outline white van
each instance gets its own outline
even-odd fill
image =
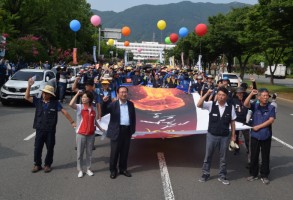
[[[275,70],[274,77],[279,78],[285,78],[286,76],[286,66],[283,65],[283,64],[279,64],[276,66],[275,65],[271,67],[273,72]],[[270,66],[268,66],[265,72],[265,77],[270,77],[271,75],[270,70]],[[275,66],[276,67],[276,71],[275,68]]]

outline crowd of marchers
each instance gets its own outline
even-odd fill
[[[227,175],[227,167],[226,156],[228,149],[232,150],[236,156],[239,152],[241,146],[239,138],[243,134],[245,152],[247,153],[249,173],[248,181],[253,181],[260,178],[264,184],[269,184],[270,162],[270,153],[272,134],[272,125],[276,117],[276,94],[270,95],[268,90],[264,88],[257,90],[255,80],[251,78],[252,85],[239,82],[238,87],[231,87],[228,77],[215,81],[213,76],[197,70],[170,68],[163,66],[126,67],[109,64],[105,65],[91,65],[80,69],[71,88],[75,95],[70,101],[69,106],[76,111],[75,121],[62,106],[65,101],[66,86],[69,75],[65,67],[56,67],[57,72],[55,88],[51,85],[47,85],[43,90],[40,98],[30,96],[30,87],[35,83],[33,79],[29,78],[25,99],[33,103],[36,107],[34,126],[36,133],[34,156],[34,166],[31,172],[37,172],[43,169],[41,156],[44,144],[48,147],[44,167],[44,172],[50,172],[52,168],[58,111],[62,112],[75,129],[76,133],[77,167],[79,177],[83,177],[84,173],[93,176],[91,169],[92,152],[94,148],[96,126],[111,140],[110,167],[110,178],[115,179],[119,173],[131,178],[131,174],[127,169],[127,164],[131,135],[135,133],[136,121],[134,105],[128,97],[128,87],[140,85],[147,87],[160,88],[175,88],[185,91],[187,95],[197,92],[201,97],[197,106],[210,111],[206,141],[206,152],[202,169],[203,174],[198,181],[205,182],[210,178],[210,170],[212,158],[215,150],[219,150],[220,162],[220,167],[217,179],[224,184],[230,184]],[[105,114],[110,114],[110,122],[107,132],[99,126],[99,121]],[[249,130],[236,131],[235,126],[235,121],[252,126]],[[84,164],[83,158],[84,151],[86,159]],[[261,164],[259,164],[259,155],[261,155]]]

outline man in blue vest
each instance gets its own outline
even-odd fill
[[[227,89],[223,87],[219,87],[217,94],[217,102],[211,101],[205,102],[205,100],[214,90],[208,90],[206,94],[200,98],[198,102],[197,107],[205,109],[209,111],[209,119],[208,130],[206,140],[206,151],[203,165],[202,170],[203,174],[199,181],[200,182],[205,182],[209,179],[210,175],[210,170],[212,159],[213,154],[215,150],[219,150],[220,160],[220,165],[219,174],[218,180],[226,185],[231,184],[227,178],[226,159],[226,154],[228,147],[230,136],[230,132],[229,127],[231,124],[231,131],[232,133],[231,142],[235,140],[235,123],[236,115],[235,110],[233,105],[227,103],[228,95],[229,93]]]
[[[200,95],[202,88],[204,83],[202,82],[203,78],[201,75],[196,76],[195,74],[196,80],[197,81],[193,80],[190,82],[189,93],[189,94],[192,93],[196,92],[197,93]]]
[[[116,95],[115,91],[112,90],[109,86],[110,86],[110,82],[108,80],[104,80],[101,82],[102,86],[98,91],[98,102],[97,100],[98,106],[98,118],[99,120],[104,116],[107,114],[108,114],[107,109],[108,105],[115,100],[116,100]]]
[[[74,121],[68,113],[62,106],[60,102],[55,98],[54,87],[47,85],[42,90],[42,98],[32,97],[30,95],[31,86],[34,84],[34,80],[31,77],[28,81],[28,86],[25,93],[25,99],[32,103],[36,106],[35,116],[34,121],[33,128],[36,129],[36,133],[34,149],[34,166],[31,172],[35,173],[42,170],[42,152],[44,144],[46,145],[47,149],[47,154],[45,159],[45,163],[44,172],[47,173],[51,171],[51,166],[53,162],[53,156],[54,152],[55,140],[56,127],[58,119],[58,111],[61,111],[64,116],[66,117],[73,127],[77,126]]]
[[[261,179],[264,184],[269,184],[270,182],[268,178],[270,171],[269,162],[270,164],[270,154],[272,134],[272,125],[276,117],[275,111],[275,107],[269,103],[269,93],[267,89],[263,88],[258,90],[253,89],[244,102],[244,106],[252,110],[252,122],[251,124],[252,128],[251,133],[250,150],[251,150],[250,157],[250,176],[246,179],[249,181],[253,181],[258,179],[259,172]],[[258,102],[250,103],[250,101],[254,95],[257,95]],[[259,155],[261,151],[261,158],[262,162],[259,170]]]
[[[138,69],[136,69],[135,72],[135,74],[131,77],[133,85],[141,85],[143,82],[143,78],[140,74],[140,70]]]

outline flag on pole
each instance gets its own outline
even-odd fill
[[[126,67],[128,65],[127,56],[127,51],[125,51],[124,56],[124,61]]]
[[[159,58],[160,63],[163,63],[162,53],[162,49],[161,51],[160,49]]]
[[[5,55],[6,40],[6,37],[3,35],[1,35],[0,38],[0,57],[4,57]]]
[[[96,54],[96,46],[93,46],[93,59],[95,63],[97,63]]]
[[[198,58],[197,67],[198,65],[198,70],[201,71],[202,71],[202,67],[201,62],[202,55],[199,55]]]
[[[73,64],[78,64],[77,61],[77,48],[73,48]]]
[[[184,66],[184,52],[181,52],[181,61],[183,68]]]
[[[173,56],[169,58],[169,65],[174,67],[175,65],[175,61],[174,56]]]

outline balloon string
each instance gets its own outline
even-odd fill
[[[76,47],[76,31],[75,33],[75,49]]]
[[[94,37],[98,36],[97,35],[97,30],[95,26],[95,32]],[[94,41],[94,47],[96,45],[95,42],[95,38]]]
[[[201,54],[201,37],[200,39],[200,56]]]

